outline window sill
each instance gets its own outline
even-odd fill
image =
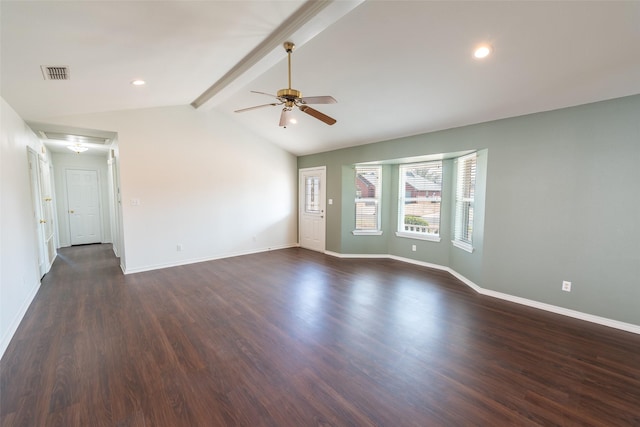
[[[373,235],[378,236],[383,234],[383,231],[381,230],[353,230],[352,233],[354,235]]]
[[[440,242],[441,240],[440,236],[436,235],[429,235],[413,233],[401,232],[395,232],[396,236],[399,237],[409,238],[413,239],[431,241],[436,242]]]
[[[467,243],[462,242],[454,240],[455,241],[451,241],[453,245],[454,246],[465,251],[470,252],[468,253],[473,253],[474,249],[473,246]]]

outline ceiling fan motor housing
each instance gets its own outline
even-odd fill
[[[297,90],[288,88],[290,89],[282,89],[277,92],[277,97],[280,97],[292,100],[292,99],[301,98],[302,96],[301,92]]]

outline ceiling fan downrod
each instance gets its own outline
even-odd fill
[[[299,90],[292,89],[291,84],[291,54],[295,47],[294,43],[288,41],[283,44],[284,48],[287,53],[288,57],[288,89],[282,89],[277,92],[277,97],[282,97],[288,100],[292,101],[297,98],[302,98],[302,94]]]
[[[294,48],[295,48],[295,44],[291,42],[285,42],[284,45],[285,51],[287,52],[288,58],[288,88],[291,89],[291,54]]]

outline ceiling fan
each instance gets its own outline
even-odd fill
[[[332,104],[337,102],[332,96],[321,96],[303,97],[300,91],[291,88],[291,54],[295,46],[293,42],[285,42],[283,46],[288,55],[288,88],[279,90],[275,96],[264,92],[252,91],[251,92],[276,98],[277,102],[260,105],[237,110],[234,112],[243,112],[264,107],[284,105],[280,118],[279,126],[284,127],[292,121],[291,113],[294,107],[307,114],[329,125],[335,124],[336,120],[308,106],[308,104]]]

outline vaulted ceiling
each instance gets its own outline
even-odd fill
[[[640,2],[525,1],[307,1],[18,1],[0,2],[1,34],[1,95],[26,121],[45,122],[53,117],[108,111],[191,104],[204,111],[214,109],[292,153],[300,155],[630,95],[640,93]],[[235,114],[233,110],[271,102],[271,98],[250,91],[273,93],[288,86],[286,54],[281,45],[286,39],[297,43],[292,58],[292,86],[305,96],[332,95],[339,103],[314,107],[338,120],[331,127],[297,110],[297,124],[279,128],[280,107],[268,107]],[[44,80],[42,66],[69,66],[70,79],[63,81]],[[474,58],[471,52],[482,42],[492,45],[493,53],[482,61]],[[146,85],[137,88],[130,83],[135,79],[145,79]]]

